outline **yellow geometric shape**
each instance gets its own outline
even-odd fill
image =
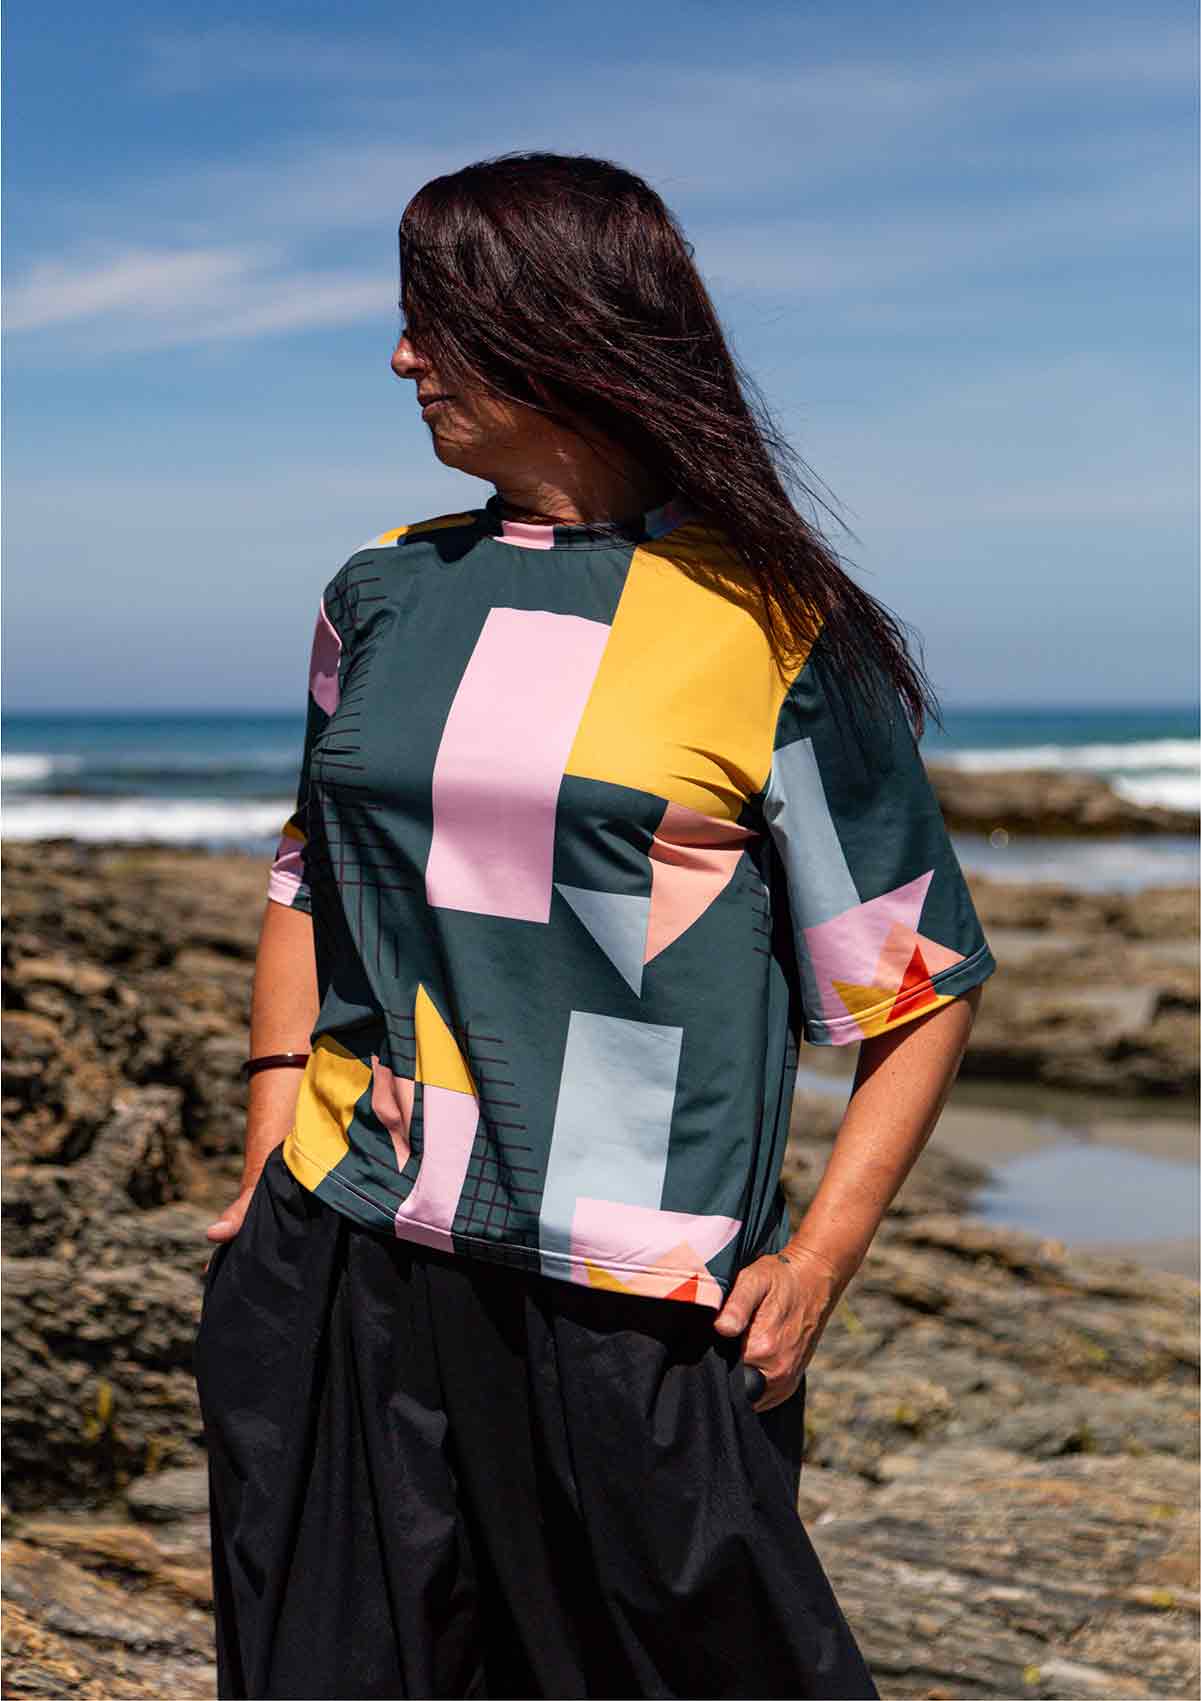
[[[603,654],[566,766],[566,774],[647,791],[704,814],[734,821],[747,800],[764,787],[770,772],[774,729],[783,700],[804,659],[784,674],[772,656],[762,609],[750,577],[722,546],[718,534],[699,524],[680,527],[663,539],[635,549]]]
[[[585,1266],[591,1287],[612,1291],[628,1293],[634,1291],[603,1267],[585,1259]]]
[[[463,524],[472,520],[474,516],[467,513],[458,513],[437,517],[388,530],[378,535],[367,547],[382,547],[392,543],[402,536],[410,536]]]
[[[913,995],[923,989],[913,987],[903,1000],[899,1000],[897,988],[866,987],[835,981],[833,986],[854,1017],[864,1039],[872,1038],[895,1029],[912,1019],[930,1012],[952,1001],[956,994],[938,994],[930,990],[925,998]]]
[[[476,1096],[476,1089],[469,1069],[450,1029],[424,987],[419,984],[414,1009],[416,1060],[414,1079],[428,1085]]]
[[[834,980],[832,985],[850,1013],[857,1018],[868,1014],[882,1006],[886,1009],[895,997],[898,989],[896,985],[890,987],[871,985],[866,986]]]
[[[324,1034],[317,1039],[302,1077],[293,1125],[283,1147],[284,1160],[303,1185],[313,1189],[339,1163],[349,1149],[347,1130],[357,1101],[372,1082],[372,1070],[330,1036]]]
[[[282,828],[281,836],[289,838],[303,844],[307,843],[306,836],[293,819],[289,818]]]

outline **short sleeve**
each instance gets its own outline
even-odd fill
[[[801,994],[803,1038],[813,1045],[840,1045],[875,1037],[933,1010],[985,980],[997,968],[898,692],[879,675],[876,697],[835,685],[819,639],[781,706],[763,811],[775,851],[775,875],[783,887]]]
[[[328,590],[318,610],[310,653],[305,728],[295,806],[283,826],[269,874],[267,892],[269,900],[312,914],[310,868],[312,832],[310,818],[313,755],[318,740],[328,725],[338,702],[342,639],[327,611]]]

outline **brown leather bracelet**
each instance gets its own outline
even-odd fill
[[[252,1075],[262,1070],[279,1067],[294,1067],[305,1068],[311,1053],[288,1052],[279,1054],[269,1054],[246,1060],[241,1066],[241,1073],[244,1081],[248,1081]]]

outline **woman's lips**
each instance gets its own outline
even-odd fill
[[[422,417],[425,418],[429,416],[431,412],[439,408],[446,406],[450,398],[441,397],[432,399],[422,407]]]

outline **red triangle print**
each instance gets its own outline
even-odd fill
[[[915,947],[900,987],[893,1002],[888,1018],[890,1022],[911,1014],[915,1011],[937,1003],[938,995],[933,987],[928,986],[930,977],[919,947]],[[927,997],[913,997],[923,986],[927,989]]]
[[[667,1294],[667,1299],[689,1302],[697,1302],[698,1277],[694,1275],[684,1283]]]

